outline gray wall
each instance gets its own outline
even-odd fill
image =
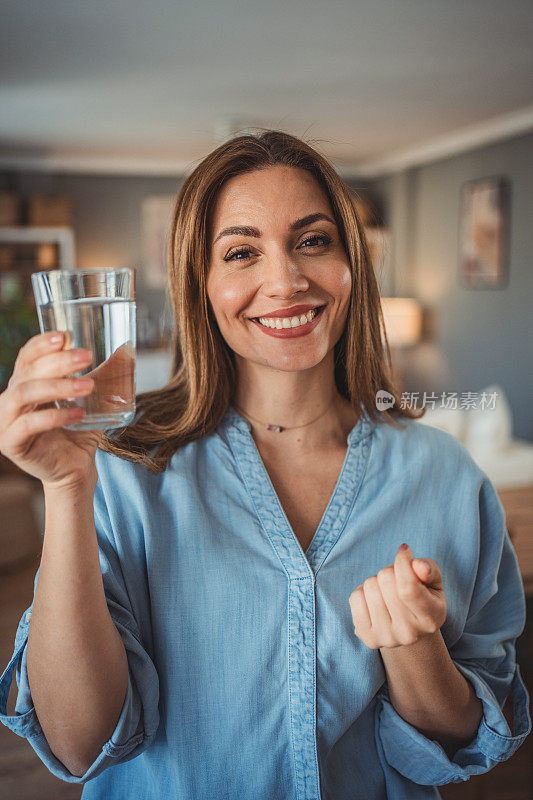
[[[531,262],[533,250],[533,132],[372,182],[372,189],[383,201],[385,219],[392,229],[396,295],[418,297],[429,313],[430,329],[426,343],[412,349],[406,359],[406,391],[477,392],[495,382],[502,386],[512,411],[514,436],[533,441],[533,313],[533,268]],[[493,175],[506,175],[511,183],[509,263],[509,280],[507,287],[496,289],[469,289],[461,286],[458,275],[459,213],[462,182]]]

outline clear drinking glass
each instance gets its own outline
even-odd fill
[[[103,430],[128,426],[135,416],[135,376],[136,330],[135,271],[129,268],[99,268],[87,270],[65,269],[35,272],[31,276],[41,333],[56,330],[65,332],[64,349],[89,349],[93,355],[93,363],[67,377],[89,376],[96,382],[91,394],[81,397],[55,400],[57,408],[80,406],[86,409],[83,420],[64,426],[73,430]]]

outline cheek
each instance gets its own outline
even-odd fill
[[[352,276],[351,271],[348,265],[343,265],[343,266],[340,272],[339,281],[339,288],[343,295],[349,296],[352,286]]]
[[[213,280],[208,286],[208,292],[213,311],[218,322],[232,321],[237,316],[241,313],[242,309],[246,307],[249,293],[249,289],[243,281],[226,276],[224,280],[219,281]]]
[[[339,305],[345,304],[350,296],[352,287],[352,275],[349,266],[341,262],[332,267],[327,274],[327,281],[323,287],[338,301]]]

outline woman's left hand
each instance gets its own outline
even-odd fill
[[[447,607],[441,572],[433,559],[414,559],[409,545],[400,546],[393,565],[388,565],[355,589],[349,598],[355,633],[367,647],[373,649],[388,648],[413,644],[423,637],[438,631],[446,619]]]

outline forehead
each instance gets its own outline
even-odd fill
[[[287,218],[288,222],[312,212],[319,211],[332,215],[331,209],[327,196],[314,176],[304,169],[277,165],[230,178],[222,187],[213,206],[211,232],[213,238],[221,227],[234,224],[254,224],[261,228],[260,222],[268,223],[269,218],[283,219]]]

